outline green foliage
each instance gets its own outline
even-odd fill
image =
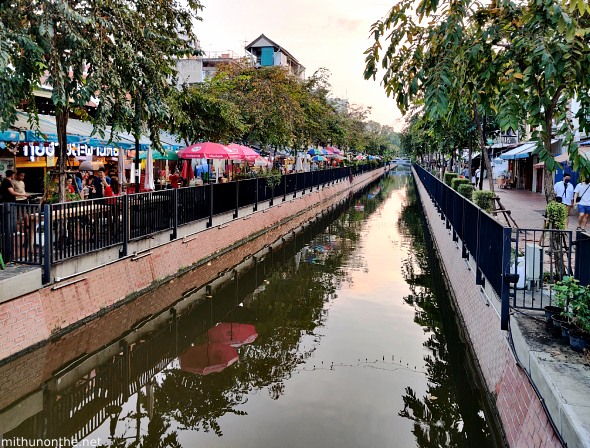
[[[274,170],[270,170],[262,172],[262,176],[266,181],[267,186],[272,189],[274,190],[277,186],[279,186],[282,180],[282,174],[277,170],[272,169]]]
[[[546,209],[547,217],[549,224],[551,229],[558,229],[562,230],[565,229],[566,220],[568,212],[568,209],[566,205],[553,201],[548,204]]]
[[[580,285],[578,280],[570,276],[566,276],[562,281],[558,282],[554,288],[554,297],[553,302],[555,305],[564,309],[562,313],[575,323],[578,327],[587,332],[590,332],[590,287]]]
[[[489,213],[493,210],[493,198],[495,197],[495,193],[493,192],[483,190],[479,191],[473,191],[473,202],[479,207]]]
[[[444,183],[449,186],[451,186],[451,181],[459,177],[457,173],[445,172],[444,175]]]
[[[462,185],[470,185],[470,180],[465,178],[453,178],[451,181],[451,186],[454,190],[458,191],[458,187]]]
[[[191,86],[184,85],[181,90],[173,90],[168,99],[172,114],[172,118],[169,123],[168,130],[173,134],[180,136],[185,142],[187,146],[202,141],[222,141],[226,143],[239,139],[247,129],[242,120],[239,109],[231,102],[219,97],[219,86],[209,82],[205,82]]]
[[[460,185],[459,185],[457,190],[459,194],[470,200],[472,200],[473,192],[474,192],[474,188],[472,185],[468,184],[462,184]]]

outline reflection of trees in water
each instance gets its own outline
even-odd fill
[[[201,430],[223,436],[223,431],[217,420],[227,414],[246,415],[239,407],[246,403],[248,395],[267,388],[270,399],[277,400],[285,393],[286,383],[296,368],[311,356],[322,336],[318,331],[325,323],[330,302],[344,283],[351,283],[351,259],[354,268],[362,268],[365,262],[354,258],[363,222],[376,210],[386,197],[385,189],[371,201],[364,196],[357,200],[322,233],[318,235],[293,258],[284,262],[275,261],[273,268],[261,287],[244,299],[238,318],[232,319],[232,312],[225,320],[254,325],[258,336],[254,343],[239,347],[239,361],[222,371],[204,376],[173,368],[164,369],[154,384],[153,418],[147,428],[147,433],[131,444],[148,446],[157,440],[167,440],[172,447],[177,445],[177,430]],[[139,410],[123,418],[128,425],[141,414]],[[358,213],[353,206],[358,203],[364,204],[364,211]],[[179,427],[170,431],[172,425]],[[126,440],[121,438],[116,443]]]
[[[490,435],[483,413],[478,410],[479,402],[471,397],[471,408],[465,410],[460,407],[460,393],[467,394],[468,385],[463,383],[463,390],[459,391],[457,385],[457,372],[453,372],[447,341],[442,324],[442,312],[436,299],[434,279],[430,269],[428,247],[422,229],[419,207],[413,182],[409,182],[406,187],[406,200],[396,224],[400,235],[405,235],[410,243],[406,246],[407,256],[402,265],[402,272],[411,292],[404,300],[415,309],[414,321],[421,326],[429,337],[423,345],[431,352],[424,357],[428,381],[426,396],[420,398],[411,387],[406,387],[406,393],[403,397],[404,407],[398,414],[414,422],[413,432],[419,447],[476,446],[490,446]]]

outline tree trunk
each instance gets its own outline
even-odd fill
[[[543,169],[543,178],[546,201],[548,203],[555,200],[556,194],[554,188],[553,177],[552,172],[547,169],[546,163]],[[551,133],[553,110],[548,110],[545,114],[545,127],[546,131],[545,136],[544,147],[549,155],[551,153],[551,143],[552,137]]]
[[[67,158],[67,133],[66,133],[69,116],[69,111],[66,107],[66,109],[56,113],[56,125],[58,137],[58,165],[59,185],[58,194],[59,202],[62,203],[66,202],[66,180]]]
[[[488,174],[489,188],[490,192],[494,192],[494,186],[491,165],[488,154],[483,133],[483,129],[480,117],[478,113],[476,104],[473,102],[473,107],[474,117],[476,125],[481,153],[481,159],[485,164],[482,163],[480,169],[480,175],[483,183],[484,170],[487,169]]]
[[[472,179],[472,132],[470,132],[469,137],[468,157],[468,177],[470,183]]]

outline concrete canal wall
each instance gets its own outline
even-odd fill
[[[347,180],[283,202],[281,198],[275,199],[275,205],[262,204],[257,212],[249,212],[225,224],[194,231],[185,225],[178,239],[164,243],[170,232],[151,240],[155,246],[98,268],[83,272],[25,295],[0,304],[0,360],[15,357],[22,351],[50,338],[56,338],[66,333],[79,323],[97,317],[123,301],[129,301],[162,283],[216,258],[223,253],[238,247],[295,218],[308,219],[342,200],[351,192],[358,190],[382,175],[383,167],[354,178],[352,184]],[[76,261],[79,273],[85,262],[83,258]]]
[[[465,328],[467,338],[484,382],[490,402],[494,404],[508,445],[512,447],[557,447],[561,445],[535,392],[524,372],[518,367],[505,333],[500,327],[499,302],[490,287],[484,290],[476,284],[475,271],[470,267],[476,265],[463,259],[459,245],[454,242],[453,238],[416,173],[414,177],[427,220],[429,228],[441,259],[441,265],[448,280],[450,290],[458,312]]]

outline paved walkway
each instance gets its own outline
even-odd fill
[[[495,186],[495,191],[503,206],[510,211],[519,228],[528,229],[542,229],[544,221],[543,217],[546,207],[546,202],[544,194],[540,193],[534,193],[527,190],[501,189]],[[576,208],[570,211],[568,230],[575,231],[578,225],[578,212]],[[489,190],[489,185],[487,179],[484,179],[484,190]],[[505,222],[504,215],[500,213],[497,218],[502,222]]]

